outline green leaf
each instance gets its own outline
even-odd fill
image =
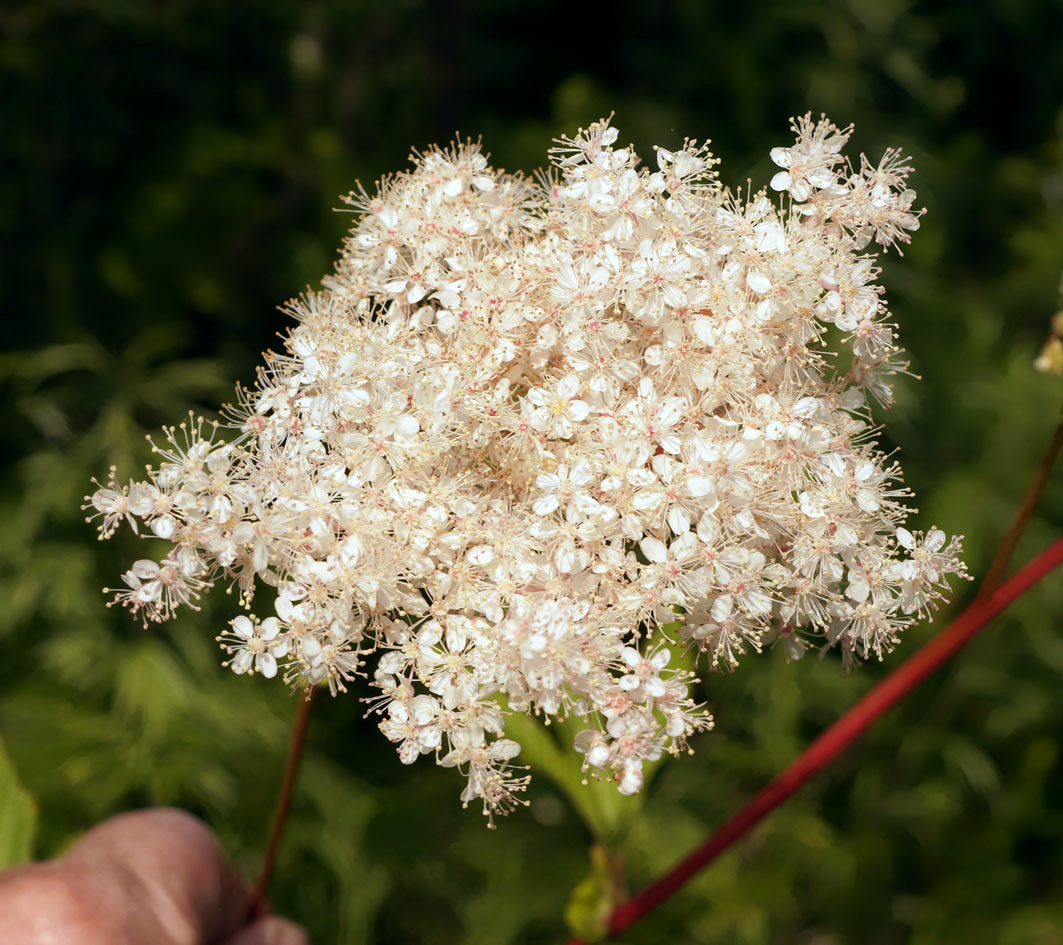
[[[623,837],[632,819],[641,809],[642,800],[640,795],[629,797],[619,794],[613,781],[588,779],[583,772],[581,757],[571,748],[571,740],[575,733],[586,726],[583,720],[571,718],[547,726],[535,718],[515,712],[506,718],[507,732],[521,744],[521,759],[529,764],[533,774],[547,776],[567,797],[587,827],[598,841],[615,842]]]
[[[591,871],[573,890],[564,910],[565,921],[576,936],[586,942],[603,941],[608,931],[608,920],[616,899],[614,873],[608,852],[602,844],[595,844],[590,849]]]
[[[13,764],[0,740],[0,869],[31,860],[37,825],[37,805],[31,794],[23,788],[18,779]]]

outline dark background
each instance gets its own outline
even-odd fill
[[[918,381],[902,378],[883,444],[898,447],[923,525],[966,534],[971,572],[983,574],[1055,424],[1063,383],[1031,369],[1056,307],[1063,260],[1063,4],[1041,0],[986,2],[879,0],[582,4],[492,2],[6,2],[0,8],[0,301],[3,321],[0,521],[0,730],[19,778],[40,811],[33,852],[49,856],[99,817],[140,804],[177,803],[204,816],[249,873],[259,862],[295,703],[280,686],[222,671],[213,637],[236,608],[223,596],[174,624],[143,632],[99,593],[140,551],[132,538],[97,546],[78,505],[112,461],[131,476],[147,458],[143,434],[226,400],[286,324],[275,307],[327,272],[350,216],[335,212],[341,192],[403,166],[410,148],[481,134],[497,165],[529,171],[542,164],[551,138],[607,114],[644,155],[688,137],[712,138],[725,183],[764,185],[773,171],[766,152],[789,141],[788,116],[811,110],[857,126],[854,151],[900,146],[915,157],[914,184],[928,213],[904,258],[887,260],[883,279]],[[1063,581],[1048,578],[836,764],[683,893],[623,939],[631,943],[1063,943]],[[663,765],[642,796],[625,803],[594,791],[574,806],[565,778],[536,777],[531,804],[489,832],[478,813],[459,808],[460,779],[426,761],[405,769],[352,695],[316,706],[305,769],[274,889],[277,908],[310,925],[317,943],[549,943],[565,936],[564,905],[590,868],[591,823],[637,889],[782,769],[819,730],[935,630],[921,627],[892,658],[847,677],[833,656],[789,665],[774,651],[703,683],[718,724],[690,757]],[[1047,544],[1063,527],[1063,492],[1057,472],[1018,552],[1021,561]]]

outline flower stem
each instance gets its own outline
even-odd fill
[[[315,689],[312,685],[307,689],[301,702],[294,722],[285,772],[278,799],[264,862],[256,884],[255,890],[248,913],[249,917],[256,914],[265,901],[277,854],[289,810],[293,788],[297,776],[308,726]]]
[[[618,935],[672,895],[844,750],[878,718],[967,643],[985,624],[1052,570],[1063,564],[1063,542],[1061,538],[995,591],[974,601],[953,623],[882,681],[824,732],[781,774],[727,821],[703,843],[662,877],[613,911],[609,921],[609,938]],[[578,939],[568,945],[580,945]]]

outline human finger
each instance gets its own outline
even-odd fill
[[[231,869],[212,832],[200,820],[180,810],[163,808],[119,814],[88,832],[59,862],[64,868],[92,875],[95,886],[104,886],[105,898],[113,899],[112,910],[123,912],[123,945],[150,942],[162,945],[207,945],[229,936],[243,924],[251,903],[251,892],[246,882]]]

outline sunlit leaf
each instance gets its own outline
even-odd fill
[[[30,794],[20,783],[13,765],[4,745],[0,741],[0,869],[32,859],[38,817],[37,804]]]

